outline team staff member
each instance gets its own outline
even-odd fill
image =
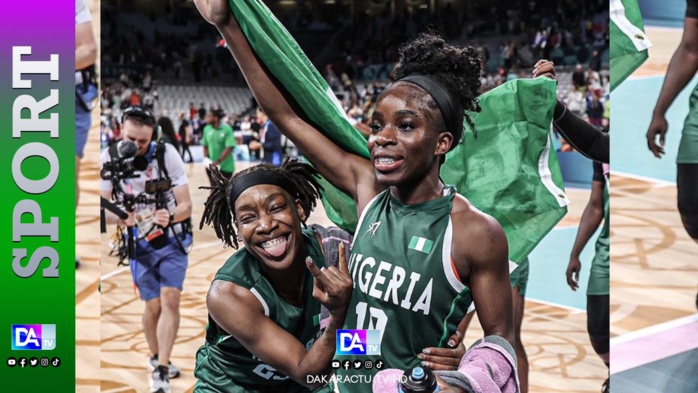
[[[232,152],[236,144],[234,133],[231,127],[223,122],[224,113],[220,110],[215,110],[206,115],[210,117],[207,125],[204,128],[201,143],[204,150],[204,156],[209,158],[215,166],[219,166],[222,174],[230,178],[235,171],[235,161]],[[206,168],[211,184],[213,184],[209,168]]]

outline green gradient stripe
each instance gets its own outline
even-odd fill
[[[4,2],[0,20],[0,174],[0,187],[2,198],[0,205],[0,252],[3,256],[0,269],[0,297],[3,303],[0,318],[0,392],[75,392],[75,386],[75,95],[75,4],[71,1],[38,0],[30,2]],[[55,350],[13,350],[12,324],[36,325],[55,324]],[[44,226],[26,227],[24,235],[17,238],[21,224],[38,223],[39,217],[31,214],[18,214],[22,204],[37,204]],[[40,61],[49,63],[52,55],[59,56],[55,80],[44,70],[31,69]],[[9,357],[39,360],[36,366],[8,367]],[[14,46],[30,47],[32,52],[21,57],[22,65],[13,60]],[[18,106],[29,97],[38,102],[40,108],[13,111],[13,106]],[[40,362],[43,357],[60,359],[60,365],[43,367]],[[27,72],[20,79],[31,82],[31,86],[19,88],[17,71]],[[13,256],[22,252],[27,254],[13,267]],[[53,165],[42,156],[42,150],[57,160]],[[52,219],[56,222],[53,240],[48,229]],[[32,117],[39,120],[33,126],[21,121]],[[51,91],[55,91],[57,104],[50,104]],[[51,115],[57,118],[55,125],[48,124]],[[25,159],[20,159],[23,149],[28,152]],[[13,175],[13,163],[18,168]],[[51,179],[52,170],[57,176]]]

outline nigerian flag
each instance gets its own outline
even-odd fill
[[[476,139],[471,130],[466,129],[465,142],[449,153],[440,173],[445,183],[452,184],[478,208],[496,218],[504,228],[509,244],[509,258],[516,263],[522,261],[566,213],[566,206],[569,202],[564,192],[561,174],[555,153],[551,148],[550,126],[556,99],[555,95],[556,83],[546,77],[533,80],[517,80],[506,83],[481,97],[482,112],[472,114],[478,134]],[[347,151],[369,159],[366,140],[351,124],[330,88],[287,31],[260,0],[230,0],[229,4],[252,48],[271,73],[293,98],[305,117],[330,139]],[[337,225],[347,230],[354,231],[358,221],[354,201],[323,179],[322,201],[329,218]],[[429,245],[430,240],[416,238],[411,246],[423,252]]]
[[[610,79],[612,91],[640,66],[648,57],[647,49],[653,46],[643,30],[644,26],[637,0],[610,0],[610,42]]]

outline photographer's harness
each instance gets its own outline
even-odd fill
[[[184,254],[188,254],[191,250],[193,243],[193,234],[191,221],[191,217],[177,223],[172,223],[163,229],[166,231],[171,230],[174,237],[180,249]],[[169,174],[165,165],[164,157],[166,149],[166,142],[159,140],[156,143],[154,154],[146,154],[149,164],[153,157],[157,160],[159,180],[170,180]],[[116,248],[118,251],[119,261],[118,265],[129,265],[123,262],[128,259],[125,245]],[[109,148],[109,153],[111,157],[119,157],[118,144],[114,143]],[[185,247],[182,242],[188,234],[192,236],[192,242],[189,247]],[[181,225],[181,231],[177,232],[173,226],[177,224]],[[116,236],[123,238],[123,232],[118,230]],[[153,225],[145,237],[158,226]],[[164,198],[159,196],[155,198]],[[169,236],[166,232],[165,235]]]

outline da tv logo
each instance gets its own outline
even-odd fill
[[[34,324],[23,324],[21,325],[12,325],[12,350],[53,350],[56,346],[56,324],[44,324],[40,325]]]
[[[336,339],[336,355],[380,355],[380,337],[381,335],[379,330],[337,330]]]

